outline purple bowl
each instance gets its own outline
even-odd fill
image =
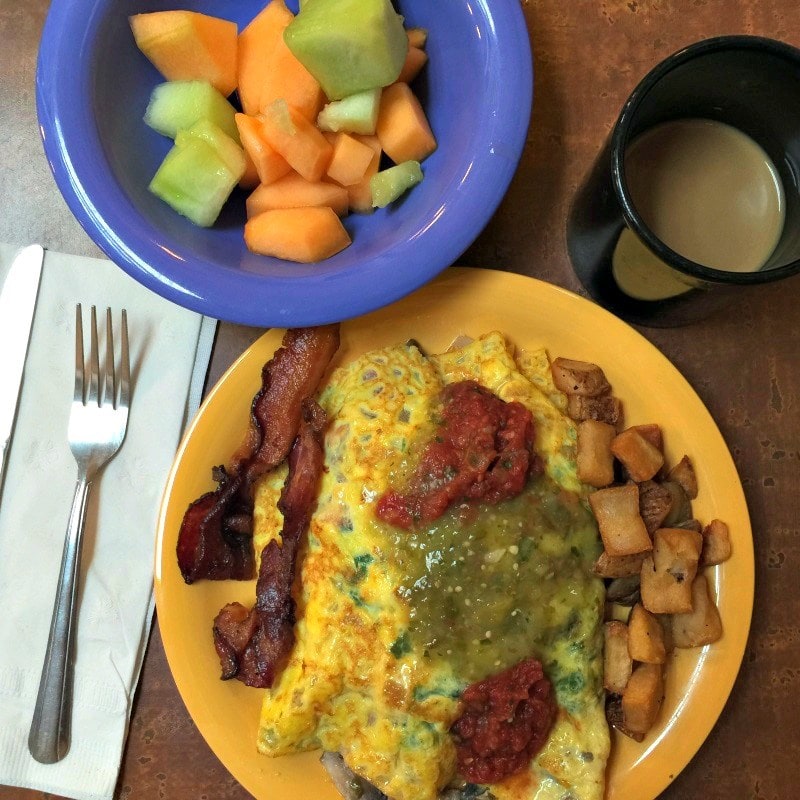
[[[212,317],[255,326],[301,326],[331,322],[365,313],[405,296],[455,261],[484,228],[506,191],[524,146],[532,102],[532,70],[530,44],[519,0],[397,0],[407,25],[427,28],[429,61],[415,85],[440,146],[423,164],[424,181],[389,208],[343,220],[354,243],[336,256],[314,265],[297,264],[250,253],[243,244],[244,193],[236,191],[213,229],[196,227],[149,193],[146,186],[172,143],[149,128],[141,121],[152,87],[164,79],[136,48],[128,23],[129,14],[187,6],[170,0],[53,0],[40,45],[36,84],[37,108],[45,152],[59,188],[77,219],[105,253],[131,276],[167,299]],[[264,1],[195,0],[191,9],[234,19],[242,27],[264,6]]]

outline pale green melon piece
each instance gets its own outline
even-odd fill
[[[187,135],[171,148],[149,185],[150,191],[170,205],[173,209],[199,226],[210,227],[216,220],[222,207],[239,179],[230,169],[211,144],[197,136]]]
[[[383,208],[395,200],[406,191],[422,181],[423,175],[419,162],[411,160],[378,172],[370,180],[373,207]]]
[[[202,81],[171,81],[157,85],[153,90],[144,117],[145,123],[160,133],[174,139],[179,131],[190,128],[201,119],[207,119],[216,125],[238,144],[239,136],[235,120],[235,109],[222,94],[209,83]]]
[[[196,123],[188,130],[179,131],[175,139],[177,146],[183,146],[192,137],[197,137],[211,145],[219,156],[225,163],[232,175],[236,176],[237,183],[240,180],[246,169],[246,160],[243,149],[219,127],[207,119],[203,119]]]
[[[393,83],[399,75],[406,57],[408,42],[402,19],[395,11],[390,0],[307,0],[295,18],[284,31],[284,40],[294,55],[319,82],[329,100],[336,100],[370,89],[382,87]]]
[[[382,89],[378,88],[361,92],[327,104],[318,115],[317,124],[321,130],[335,132],[342,131],[370,135],[375,133]]]

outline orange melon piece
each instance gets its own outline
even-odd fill
[[[264,137],[261,122],[256,118],[237,112],[235,119],[241,142],[246,154],[253,161],[259,183],[269,184],[289,173],[291,168],[284,158],[271,147]]]
[[[403,83],[394,83],[383,90],[376,129],[376,133],[383,149],[396,164],[409,160],[422,161],[436,149],[437,144],[421,105],[407,84]]]
[[[252,252],[298,262],[309,263],[323,260],[341,251],[352,242],[335,211],[328,207],[299,208],[267,210],[248,220],[245,225],[244,236],[247,246]]]
[[[237,27],[235,23],[198,12],[175,10],[144,13],[131,16],[129,22],[137,45],[167,80],[199,80],[209,82],[226,97],[232,93],[237,86]]]
[[[406,30],[407,37],[409,41],[410,46],[424,49],[426,45],[428,33],[426,29],[420,28],[411,28]]]
[[[244,112],[253,115],[260,111],[262,88],[268,79],[275,50],[283,45],[283,32],[294,17],[285,4],[284,0],[271,0],[265,7],[244,29],[238,36],[238,84],[239,96]]]
[[[427,61],[428,57],[425,51],[418,47],[410,46],[407,53],[405,61],[397,81],[400,82],[410,83],[418,74]]]
[[[372,196],[370,181],[371,177],[379,171],[382,150],[378,137],[369,135],[354,135],[355,139],[369,147],[373,153],[372,158],[361,180],[357,183],[346,187],[348,194],[349,206],[351,211],[368,214],[373,213]]]
[[[258,186],[249,196],[246,201],[247,218],[251,218],[265,211],[275,209],[329,206],[339,216],[345,216],[348,211],[348,195],[345,188],[326,182],[309,182],[296,173],[292,172],[270,184]]]
[[[287,47],[281,35],[272,54],[269,71],[262,83],[259,110],[263,113],[273,101],[283,98],[288,104],[296,109],[308,120],[315,121],[325,102],[325,97],[319,83]]]
[[[253,189],[259,185],[259,178],[257,169],[254,162],[247,151],[248,150],[244,150],[245,162],[245,171],[238,184],[240,188],[247,190]]]
[[[362,180],[367,169],[374,156],[374,150],[368,145],[358,141],[355,137],[341,131],[336,137],[333,147],[333,154],[327,170],[328,177],[345,187],[355,184]]]
[[[333,149],[321,132],[297,110],[281,99],[271,103],[260,117],[263,135],[269,145],[285,159],[289,165],[307,180],[314,182],[319,181],[325,173],[332,156]]]

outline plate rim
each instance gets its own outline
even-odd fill
[[[692,733],[691,743],[681,742],[671,754],[670,770],[649,771],[645,794],[620,793],[608,779],[604,800],[653,800],[675,779],[702,747],[726,706],[742,664],[751,624],[755,590],[755,572],[752,528],[743,488],[730,451],[719,428],[699,395],[667,357],[638,331],[591,301],[568,290],[528,276],[488,269],[452,267],[396,305],[399,312],[412,308],[417,297],[434,293],[449,284],[456,289],[484,293],[507,284],[517,284],[520,294],[533,293],[575,305],[599,325],[609,325],[643,348],[671,377],[679,380],[683,394],[704,411],[709,429],[728,462],[725,466],[736,476],[735,493],[740,504],[737,524],[742,531],[732,558],[737,560],[736,570],[744,573],[744,581],[738,578],[735,588],[737,601],[745,609],[739,611],[735,640],[726,642],[723,664],[725,671],[722,692],[718,683],[713,701]],[[234,361],[209,392],[198,412],[185,431],[166,482],[159,511],[154,566],[155,599],[160,627],[165,599],[160,573],[165,555],[165,521],[169,507],[170,493],[181,468],[181,461],[187,445],[225,383],[254,357],[256,351],[278,335],[278,329],[272,329],[261,336]],[[242,779],[219,753],[212,731],[204,730],[192,709],[198,710],[195,699],[186,695],[176,676],[177,657],[175,646],[164,637],[162,628],[162,640],[170,671],[189,714],[214,754],[241,784],[259,798],[259,788]],[[692,688],[695,680],[700,680],[706,661],[717,659],[721,648],[710,645],[698,650],[682,651],[679,658],[690,659],[695,652],[697,661],[691,674]],[[646,772],[649,768],[648,757],[662,738],[673,730],[670,723],[659,737],[639,753],[636,765]],[[390,305],[351,322],[344,322],[343,326],[368,326],[372,317],[385,317],[392,314],[394,307]],[[629,751],[641,746],[612,731],[612,747]],[[713,568],[713,582],[719,600],[720,566]],[[681,708],[671,716],[680,720]],[[502,322],[498,320],[497,329],[502,330]],[[609,768],[615,755],[612,751]]]

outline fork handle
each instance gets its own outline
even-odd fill
[[[75,489],[64,545],[46,652],[27,745],[33,758],[42,763],[49,764],[60,761],[67,753],[70,747],[74,661],[73,656],[74,622],[80,562],[80,554],[90,482],[84,469],[80,469]]]

